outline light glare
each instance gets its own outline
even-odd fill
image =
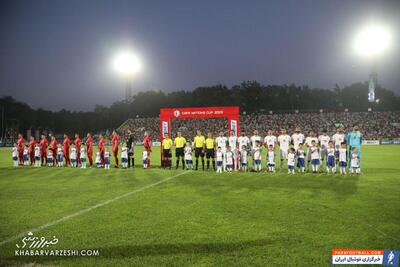
[[[125,76],[130,76],[139,71],[140,71],[141,67],[141,63],[138,57],[135,55],[129,52],[122,52],[117,55],[114,60],[113,65],[114,69],[119,73]]]
[[[382,26],[374,25],[370,25],[361,30],[360,33],[356,36],[354,46],[356,52],[364,56],[377,56],[381,54],[390,46],[391,40],[391,36],[388,30]]]

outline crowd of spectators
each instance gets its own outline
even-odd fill
[[[338,127],[342,127],[347,131],[351,129],[354,125],[358,125],[363,135],[364,139],[369,139],[380,140],[386,138],[400,138],[400,111],[388,112],[370,112],[331,112],[309,113],[292,113],[270,114],[262,114],[240,115],[240,130],[246,132],[249,136],[255,130],[259,131],[260,135],[265,135],[267,130],[272,129],[277,135],[281,128],[287,129],[289,134],[292,134],[295,127],[300,127],[306,135],[311,131],[319,132],[326,129],[330,135],[333,135]],[[227,135],[228,125],[227,119],[171,119],[172,138],[179,129],[187,139],[193,138],[199,129],[205,133],[210,131],[216,134],[223,130]],[[133,131],[135,140],[142,141],[144,132],[148,130],[154,142],[160,139],[160,131],[159,118],[134,118],[129,119],[118,128],[118,131],[123,137],[129,128]]]
[[[152,141],[157,141],[159,138],[159,132],[160,134],[159,125],[159,118],[153,118],[155,117],[151,118],[139,118],[129,119],[122,124],[117,130],[117,131],[122,139],[127,140],[128,138],[128,130],[130,130],[134,136],[134,140],[140,141],[143,140],[144,133],[145,131],[149,132],[152,137]]]
[[[4,131],[3,136],[0,137],[0,144],[7,143],[15,143],[17,139],[18,131],[14,128],[6,128]]]
[[[327,130],[329,135],[333,135],[338,127],[342,127],[345,131],[349,131],[354,125],[358,125],[362,134],[364,139],[373,140],[393,139],[400,138],[400,111],[376,112],[334,112],[304,113],[298,112],[290,113],[256,114],[240,115],[239,126],[241,131],[245,131],[250,136],[254,130],[258,130],[260,135],[264,136],[269,129],[273,130],[278,136],[281,128],[285,128],[291,136],[295,127],[300,127],[303,133],[307,136],[310,131],[318,132],[323,130]],[[205,134],[210,131],[216,136],[221,130],[227,135],[228,127],[228,123],[227,119],[172,119],[171,124],[172,138],[174,138],[177,131],[180,130],[187,139],[191,140],[199,129]],[[128,128],[132,132],[135,142],[142,142],[145,131],[149,132],[153,141],[159,141],[160,137],[160,122],[158,117],[151,118],[132,118],[125,121],[117,130],[120,135],[122,140],[128,140]],[[16,141],[17,135],[17,130],[13,128],[7,128],[4,132],[4,138],[0,138],[0,145],[8,144],[12,144]],[[112,131],[112,128],[102,132],[108,141]],[[63,139],[63,133],[53,134],[60,143]],[[49,136],[52,132],[49,130],[39,132]],[[99,133],[92,133],[95,141]],[[83,133],[82,138],[87,134]]]

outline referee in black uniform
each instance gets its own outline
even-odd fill
[[[134,139],[133,134],[129,128],[127,132],[128,134],[127,146],[128,150],[128,168],[132,167],[130,166],[134,167]]]

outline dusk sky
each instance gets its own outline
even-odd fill
[[[0,96],[10,95],[35,107],[57,110],[64,108],[75,110],[92,110],[96,104],[109,105],[124,98],[125,80],[111,69],[112,58],[118,51],[130,49],[139,55],[143,63],[143,70],[134,77],[134,92],[145,90],[192,90],[199,86],[221,84],[231,86],[245,80],[256,80],[264,84],[294,84],[331,89],[337,84],[343,86],[368,79],[370,63],[355,54],[351,46],[353,37],[362,26],[373,20],[388,26],[391,30],[394,39],[389,51],[378,60],[378,80],[381,85],[400,94],[400,1],[368,1],[364,0],[310,1],[295,0],[291,1],[124,1],[117,0],[49,1],[12,1],[0,2]]]

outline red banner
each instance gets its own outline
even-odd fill
[[[180,108],[164,108],[160,109],[160,128],[161,136],[160,140],[163,141],[164,138],[168,133],[171,137],[171,127],[170,120],[173,119],[210,118],[228,118],[228,126],[229,132],[234,132],[236,136],[238,136],[239,130],[239,107],[235,106],[229,106],[227,107],[202,107]],[[161,162],[163,162],[162,157],[162,148],[161,151]]]
[[[225,118],[234,117],[238,117],[239,113],[239,107],[203,107],[181,108],[166,108],[160,109],[160,117],[163,117],[171,119],[176,118],[176,119],[199,118],[218,118],[227,117]]]

